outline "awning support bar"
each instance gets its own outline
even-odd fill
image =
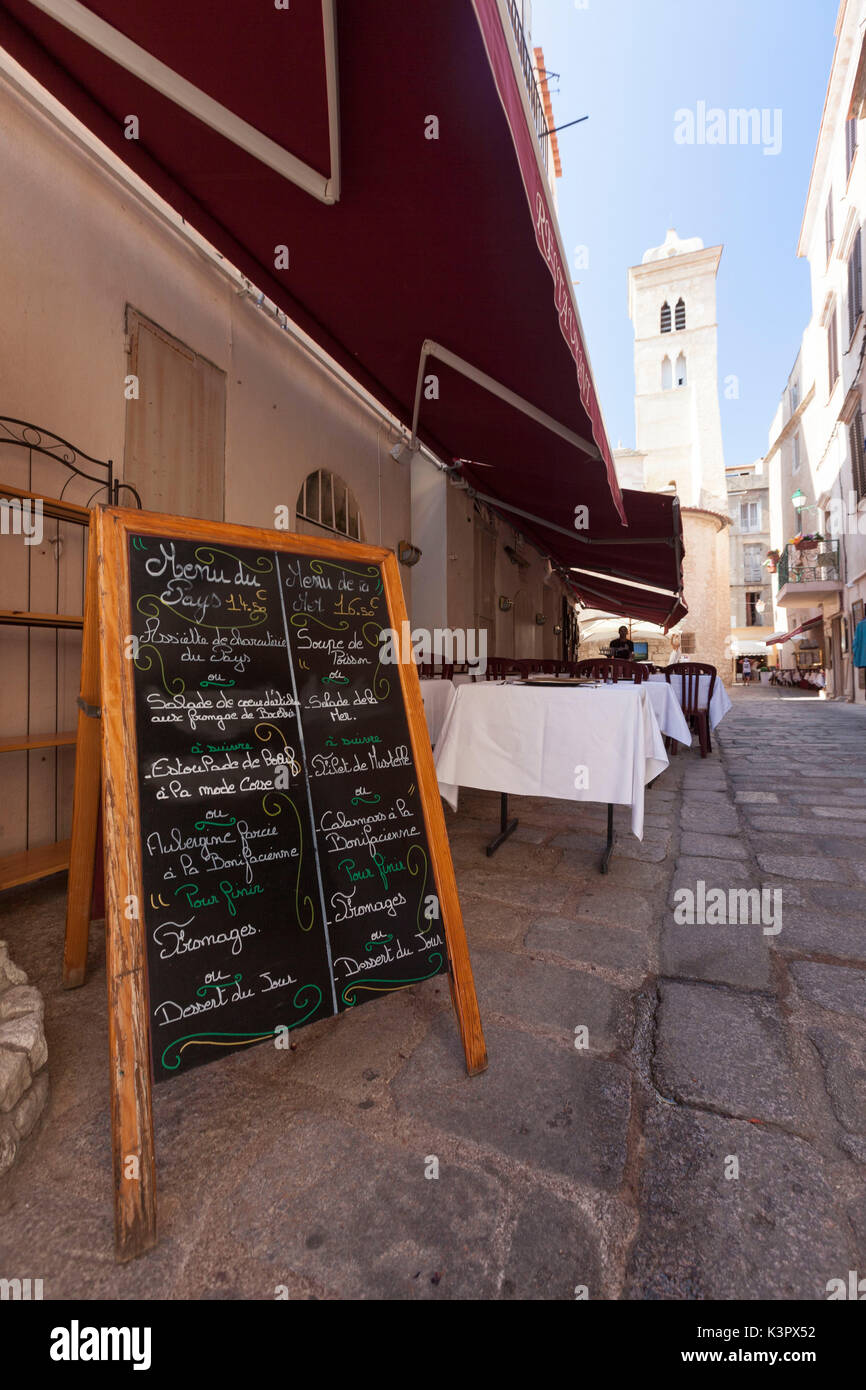
[[[335,0],[322,0],[322,9],[331,169],[329,178],[314,169],[190,82],[76,0],[32,0],[33,4],[82,40],[227,139],[322,203],[332,205],[339,200],[341,183]]]
[[[531,418],[575,447],[588,457],[601,461],[602,456],[596,444],[581,437],[519,395],[435,341],[427,339],[422,346],[416,388],[413,416],[411,446],[414,451],[418,448],[418,426],[425,371],[428,358],[432,356]]]

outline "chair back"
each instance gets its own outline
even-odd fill
[[[487,657],[484,679],[488,681],[504,679],[506,675],[512,674],[519,671],[519,667],[513,658],[499,657]]]
[[[666,668],[664,672],[667,681],[670,685],[672,675],[681,678],[681,706],[685,716],[696,714],[700,709],[708,709],[714,690],[718,670],[714,666],[704,663],[689,663],[681,662]],[[700,680],[703,675],[709,676],[709,683],[706,700],[701,703],[700,696]]]
[[[639,684],[647,680],[651,673],[646,664],[629,660],[619,659],[614,661],[614,666],[620,668],[620,672],[615,672],[614,680],[633,679],[635,684]]]
[[[603,681],[612,680],[613,682],[633,679],[636,684],[646,679],[647,674],[642,664],[623,659],[597,657],[583,660],[573,664],[572,668],[573,674]]]
[[[592,659],[585,659],[570,664],[570,673],[576,677],[582,677],[606,681],[611,665],[610,660],[603,658],[594,658]]]

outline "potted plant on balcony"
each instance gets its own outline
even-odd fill
[[[770,549],[767,553],[763,564],[770,575],[776,574],[780,557],[780,553],[778,549]]]
[[[824,536],[820,533],[812,533],[808,534],[802,534],[793,541],[798,551],[804,551],[817,549],[819,542],[823,542]]]

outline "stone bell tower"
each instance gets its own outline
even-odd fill
[[[682,239],[671,229],[662,245],[646,251],[640,264],[628,270],[629,312],[634,328],[636,449],[628,452],[631,468],[642,459],[643,485],[649,491],[677,492],[682,508],[686,556],[684,568],[685,596],[690,612],[677,629],[687,637],[683,644],[686,654],[713,663],[727,682],[731,676],[731,662],[726,640],[730,636],[729,549],[725,529],[729,523],[719,401],[717,349],[716,277],[723,247],[705,248],[700,238]]]

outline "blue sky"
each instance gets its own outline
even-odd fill
[[[765,453],[769,428],[810,313],[808,262],[797,259],[796,248],[833,51],[838,0],[577,0],[533,0],[533,43],[543,46],[547,68],[562,75],[552,83],[556,125],[587,115],[591,119],[559,134],[564,176],[558,182],[559,215],[596,382],[612,445],[634,445],[633,335],[627,307],[627,269],[674,226],[681,237],[702,236],[705,245],[724,244],[718,280],[719,382],[733,373],[739,380],[739,399],[720,397],[726,465],[745,463]],[[752,145],[681,145],[674,140],[676,110],[705,107],[781,109],[781,151],[773,156]],[[574,268],[575,247],[588,247],[589,266]]]

